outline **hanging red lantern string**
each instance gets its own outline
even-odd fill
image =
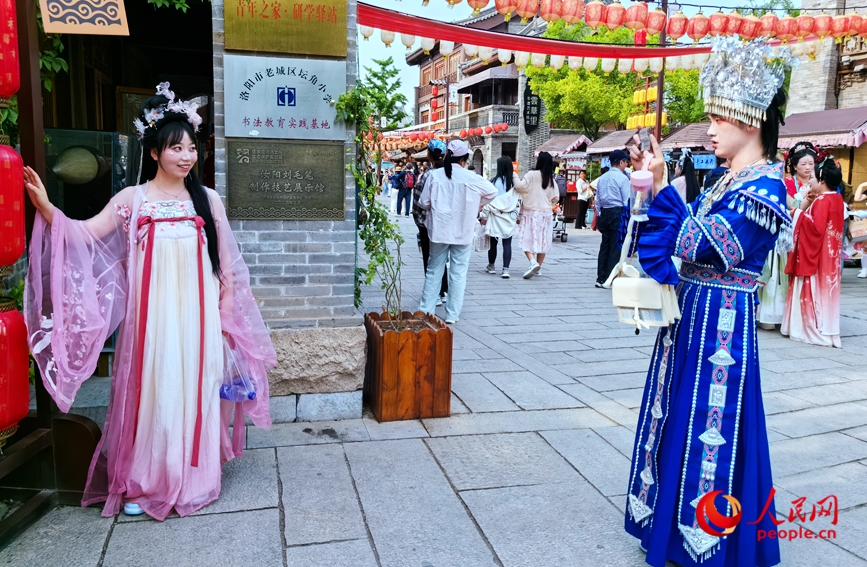
[[[833,19],[830,15],[823,12],[814,17],[813,33],[822,40],[830,34]]]
[[[796,18],[797,26],[796,34],[800,39],[804,39],[812,34],[815,20],[814,16],[807,14],[801,14]]]
[[[486,7],[490,0],[467,0],[468,5],[473,8],[472,17],[478,16],[485,7]]]
[[[847,35],[849,27],[849,23],[848,16],[842,15],[838,15],[833,18],[830,35],[839,43],[841,42],[843,37]]]
[[[7,145],[0,145],[0,205],[0,261],[0,267],[14,264],[23,255],[25,248],[25,196],[23,177],[23,162],[21,157],[14,149]]]
[[[648,35],[656,35],[666,28],[667,17],[664,11],[658,8],[648,13],[645,26]]]
[[[605,25],[610,30],[618,29],[623,23],[626,11],[625,7],[618,1],[608,5],[605,20]]]
[[[627,9],[624,20],[624,26],[637,31],[645,28],[646,21],[649,13],[647,4],[643,2],[636,2]]]
[[[599,0],[594,0],[585,6],[584,23],[591,28],[598,28],[604,25],[607,19],[607,6]]]
[[[795,38],[798,30],[798,22],[792,16],[786,15],[783,18],[779,19],[775,27],[775,35],[784,45],[790,40]]]
[[[0,448],[4,445],[7,439],[17,431],[19,422],[29,413],[29,349],[27,339],[27,332],[23,316],[18,310],[14,299],[0,298],[0,401]]]
[[[521,23],[523,24],[527,23],[529,19],[533,18],[538,10],[539,6],[539,0],[517,0],[516,12],[521,18]]]
[[[770,38],[775,36],[776,32],[776,26],[779,20],[778,16],[772,13],[767,13],[759,18],[761,23],[761,28],[759,34],[759,36]]]
[[[3,56],[0,60],[0,108],[8,108],[11,97],[17,93],[20,87],[20,67],[18,46],[16,5],[14,0],[0,0],[0,52]]]
[[[738,12],[733,10],[727,17],[727,22],[725,34],[728,36],[730,36],[738,34],[741,25],[743,21],[743,17]]]
[[[743,18],[738,34],[745,40],[751,40],[756,38],[763,27],[760,20],[757,16],[751,14]]]
[[[726,34],[728,23],[728,16],[720,10],[708,17],[709,23],[708,32],[710,36],[717,37]]]
[[[550,23],[561,19],[563,3],[562,0],[541,0],[539,16],[545,21]]]
[[[562,0],[561,9],[561,19],[570,26],[581,22],[584,14],[584,0]]]
[[[708,35],[710,25],[709,20],[703,13],[700,12],[688,20],[690,21],[687,26],[687,35],[696,43]]]
[[[499,14],[504,15],[504,21],[509,22],[511,18],[511,14],[517,10],[517,4],[516,0],[495,0],[495,5],[497,10]],[[359,8],[362,6],[359,4]]]
[[[848,15],[849,28],[847,32],[847,36],[855,36],[861,34],[861,29],[863,25],[863,17],[856,13],[854,11]]]
[[[679,11],[669,19],[666,31],[667,36],[672,40],[676,41],[680,38],[686,35],[689,20],[682,11]]]

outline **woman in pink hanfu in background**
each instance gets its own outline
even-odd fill
[[[836,190],[842,183],[842,172],[831,156],[816,163],[814,174],[810,179],[810,189],[795,214],[794,247],[786,265],[786,273],[792,277],[790,284],[782,323],[781,332],[795,340],[820,346],[841,347],[840,330],[840,282],[842,266],[841,260],[845,207],[842,197]]]
[[[146,103],[136,123],[143,147],[142,178],[149,181],[120,191],[97,216],[85,221],[70,220],[50,203],[41,180],[31,168],[25,169],[25,183],[37,211],[30,247],[25,306],[31,348],[47,389],[63,412],[68,412],[81,383],[93,374],[106,338],[119,326],[111,394],[103,436],[91,464],[82,505],[105,502],[103,516],[112,516],[122,508],[131,516],[144,512],[161,521],[174,510],[183,517],[219,498],[222,464],[243,453],[245,413],[260,428],[270,427],[267,369],[276,363],[275,351],[250,290],[249,273],[231,231],[222,202],[215,191],[203,187],[191,167],[196,163],[195,131],[201,122],[194,105],[177,100],[164,82]],[[254,400],[235,403],[220,399],[224,365],[224,347],[245,361],[256,393]],[[229,427],[234,415],[235,428],[230,439]]]

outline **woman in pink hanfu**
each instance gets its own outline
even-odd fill
[[[795,215],[794,246],[786,265],[786,273],[793,278],[790,285],[782,323],[781,332],[795,340],[820,346],[841,347],[840,330],[840,288],[842,243],[844,220],[844,203],[840,194],[835,191],[842,183],[842,171],[830,156],[815,166],[815,173],[810,180],[810,189]]]
[[[105,502],[103,516],[113,516],[123,507],[129,515],[144,513],[163,521],[174,509],[181,517],[195,512],[220,496],[222,464],[243,453],[245,413],[260,428],[270,427],[267,369],[276,364],[276,355],[249,286],[249,273],[231,231],[222,201],[214,190],[204,188],[191,168],[196,162],[195,130],[201,122],[194,105],[176,99],[165,82],[146,103],[136,125],[143,145],[142,178],[150,181],[120,191],[97,216],[85,221],[70,220],[50,203],[41,180],[31,168],[25,169],[25,184],[37,211],[30,248],[25,303],[30,345],[46,387],[62,411],[68,412],[81,383],[93,374],[106,338],[118,328],[111,396],[101,441],[92,460],[82,505]],[[256,399],[235,403],[220,399],[225,349],[247,364]],[[230,438],[229,426],[234,416],[235,428]]]

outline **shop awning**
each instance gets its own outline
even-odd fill
[[[517,80],[519,75],[517,68],[514,64],[503,66],[491,67],[479,73],[467,77],[455,84],[458,93],[462,90],[482,82],[492,79],[513,79]]]
[[[617,149],[623,150],[630,145],[634,145],[632,138],[636,132],[635,130],[623,130],[611,132],[591,144],[587,148],[588,155],[606,155]]]
[[[831,110],[794,114],[785,119],[785,125],[780,128],[778,147],[782,149],[788,149],[800,141],[809,141],[818,146],[829,147],[857,147],[867,141],[867,107],[852,108]]]
[[[558,157],[573,151],[584,145],[589,145],[593,141],[581,134],[564,134],[554,136],[544,143],[534,152],[534,156],[538,156],[542,151],[547,152],[553,156]]]
[[[710,125],[707,121],[685,125],[672,132],[664,139],[660,145],[661,149],[666,150],[683,148],[712,150],[711,138],[706,134]]]

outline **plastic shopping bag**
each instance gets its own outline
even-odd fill
[[[242,402],[255,400],[256,394],[246,356],[238,349],[234,347],[234,342],[228,337],[223,336],[224,367],[223,381],[220,388],[220,398],[233,402]]]
[[[481,223],[477,221],[474,232],[473,247],[474,251],[486,251],[490,249],[490,237],[485,232],[485,227]]]

